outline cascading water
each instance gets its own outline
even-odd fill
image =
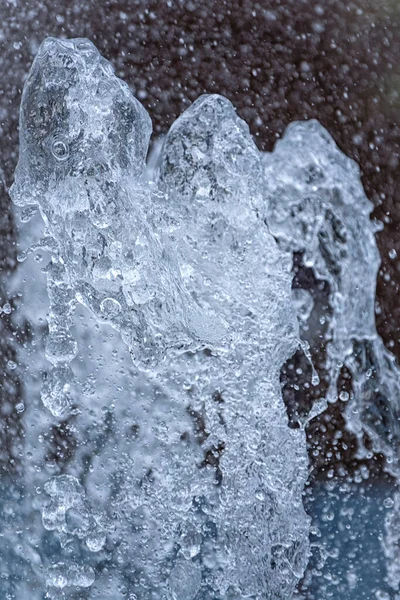
[[[386,453],[390,470],[396,474],[398,372],[376,332],[374,318],[375,283],[379,260],[370,216],[371,206],[363,192],[355,164],[342,154],[318,122],[293,124],[271,154],[259,153],[246,125],[228,100],[218,95],[202,96],[176,120],[160,147],[153,173],[144,173],[151,128],[149,116],[89,40],[44,40],[23,89],[20,126],[20,157],[10,195],[27,221],[38,208],[46,230],[30,249],[48,251],[50,260],[46,270],[49,309],[41,408],[30,414],[32,432],[26,440],[38,468],[28,474],[39,493],[26,502],[25,512],[36,524],[32,540],[26,539],[31,598],[76,598],[106,598],[197,600],[290,599],[307,566],[309,522],[301,501],[308,472],[304,426],[290,429],[281,390],[280,371],[301,343],[295,314],[303,324],[320,316],[326,320],[326,354],[327,392],[309,415],[309,420],[337,397],[342,368],[349,370],[352,388],[347,421],[363,445],[363,431],[370,436],[375,448]],[[291,286],[292,253],[302,253],[304,264],[329,285],[329,306],[322,316],[309,290],[297,291],[293,302]],[[56,440],[60,427],[65,437]],[[41,438],[41,450],[33,439]]]
[[[400,372],[393,356],[388,352],[376,330],[375,321],[375,290],[380,258],[374,234],[381,227],[369,219],[373,206],[364,193],[357,164],[342,154],[329,134],[317,121],[292,123],[272,153],[264,155],[265,192],[269,208],[266,215],[271,231],[282,249],[291,257],[300,252],[302,265],[313,271],[314,280],[327,282],[328,296],[325,303],[313,303],[312,290],[299,288],[303,302],[299,303],[299,317],[308,332],[316,329],[306,325],[314,319],[324,323],[325,370],[326,390],[320,401],[314,404],[307,419],[311,419],[326,407],[327,402],[336,402],[338,397],[347,403],[346,427],[357,436],[359,457],[372,456],[371,449],[386,456],[385,468],[398,482],[400,477],[398,460],[400,436],[399,426]],[[393,589],[398,589],[400,582],[398,563],[398,522],[399,495],[395,494],[393,511],[388,514],[384,544],[390,584]],[[321,344],[320,336],[311,337],[305,333],[313,354],[318,354]]]
[[[363,435],[367,433],[377,451],[383,451],[393,463],[398,458],[400,377],[394,358],[385,348],[375,326],[375,290],[380,258],[374,234],[380,228],[369,219],[373,204],[366,198],[360,179],[359,167],[355,163],[340,152],[332,138],[317,121],[291,124],[282,140],[277,143],[273,153],[264,155],[265,189],[269,207],[266,217],[272,233],[279,241],[280,247],[290,254],[301,253],[304,266],[313,270],[315,279],[327,282],[329,288],[328,305],[316,315],[311,314],[319,308],[311,303],[305,320],[323,317],[326,321],[326,370],[328,374],[328,388],[323,402],[314,406],[310,418],[322,410],[325,402],[335,402],[341,390],[337,388],[342,371],[347,368],[351,378],[351,399],[347,413],[347,425],[357,434],[362,452],[363,446]],[[309,341],[315,353],[320,341],[314,339]]]
[[[290,301],[290,267],[261,218],[262,195],[258,184],[262,174],[261,158],[247,129],[227,100],[217,96],[203,97],[174,124],[159,156],[157,184],[141,182],[150,131],[148,116],[90,42],[48,40],[42,44],[27,80],[22,98],[20,159],[11,195],[17,206],[37,204],[46,226],[43,245],[52,253],[47,273],[50,306],[46,356],[53,366],[41,392],[44,405],[58,418],[75,406],[86,410],[80,396],[71,397],[81,350],[71,331],[75,303],[82,303],[99,323],[109,323],[125,340],[137,369],[128,401],[136,417],[129,437],[122,435],[126,423],[114,421],[112,437],[118,451],[117,465],[108,473],[100,462],[86,473],[77,457],[64,472],[43,484],[48,500],[41,509],[44,530],[56,532],[60,546],[49,560],[44,548],[38,550],[46,569],[47,596],[57,598],[76,589],[95,589],[96,572],[102,578],[105,562],[115,584],[139,598],[289,598],[306,566],[308,551],[308,522],[300,497],[308,473],[304,431],[289,429],[279,383],[280,368],[297,346],[297,325]],[[101,479],[102,490],[91,492]]]

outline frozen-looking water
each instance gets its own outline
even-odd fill
[[[361,182],[358,165],[342,153],[326,130],[316,121],[292,123],[271,154],[264,154],[265,188],[269,208],[266,216],[272,233],[288,253],[301,253],[304,265],[313,270],[316,280],[327,282],[329,289],[329,308],[317,316],[326,319],[326,369],[329,374],[327,395],[322,404],[335,401],[339,392],[349,398],[347,424],[357,435],[362,450],[364,433],[368,433],[376,449],[383,452],[396,462],[398,453],[400,381],[399,370],[392,355],[386,350],[375,326],[375,290],[380,258],[374,234],[379,227],[369,219],[374,205],[366,198]],[[309,297],[309,311],[304,321],[309,319],[314,308]],[[340,380],[348,379],[346,389],[340,390]],[[323,409],[316,404],[312,415]],[[314,340],[314,346],[318,346],[320,340]]]
[[[46,39],[41,45],[23,90],[20,124],[20,156],[11,193],[24,221],[42,219],[43,236],[32,245],[49,253],[46,271],[48,299],[48,337],[40,359],[45,375],[41,391],[42,406],[32,412],[27,442],[37,467],[25,471],[26,484],[38,494],[25,499],[24,513],[35,523],[27,569],[31,569],[31,598],[108,598],[192,600],[290,599],[307,566],[309,522],[301,500],[308,472],[304,427],[290,428],[281,392],[280,369],[300,345],[296,306],[306,320],[314,309],[307,291],[293,303],[291,288],[292,252],[304,252],[305,260],[330,286],[331,317],[327,348],[330,383],[327,401],[335,401],[340,365],[346,365],[353,378],[352,402],[359,405],[357,422],[349,416],[349,426],[372,433],[377,448],[388,452],[392,441],[369,415],[386,411],[393,436],[391,393],[397,383],[397,371],[374,329],[375,282],[379,259],[369,218],[370,206],[362,191],[357,170],[317,123],[294,124],[272,154],[263,156],[257,149],[247,127],[228,100],[218,95],[202,96],[177,119],[166,136],[151,174],[143,172],[151,133],[150,117],[90,41]],[[32,430],[38,438],[48,449],[38,448]],[[377,389],[384,373],[387,386]],[[20,254],[21,262],[29,255],[29,249]]]
[[[157,183],[141,182],[150,131],[149,116],[88,40],[59,41],[51,38],[42,44],[27,80],[22,98],[20,158],[11,194],[16,205],[38,206],[46,227],[42,244],[52,254],[46,277],[50,304],[46,357],[53,366],[42,389],[42,402],[56,416],[64,415],[76,404],[83,411],[88,408],[73,392],[79,343],[71,331],[76,302],[83,304],[100,323],[107,322],[121,333],[137,369],[132,393],[124,400],[133,406],[135,428],[116,442],[114,464],[108,472],[101,461],[86,475],[76,462],[44,484],[43,527],[56,535],[60,548],[49,561],[45,548],[38,551],[46,565],[45,581],[49,598],[79,588],[96,590],[95,573],[101,578],[105,560],[110,562],[113,591],[124,588],[139,598],[289,598],[306,565],[308,553],[308,521],[300,499],[307,472],[304,431],[289,429],[279,383],[280,368],[297,345],[297,324],[291,304],[290,263],[279,250],[262,217],[260,180],[263,163],[247,128],[228,101],[218,96],[200,98],[173,126],[159,157]],[[122,432],[125,423],[115,422],[113,426]],[[84,558],[88,548],[97,559]]]

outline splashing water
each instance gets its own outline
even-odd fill
[[[217,565],[234,540],[236,556],[227,560],[223,576],[226,581],[219,584],[220,595],[251,593],[251,597],[288,597],[293,581],[304,571],[307,548],[304,540],[307,523],[300,500],[306,465],[302,447],[303,431],[289,430],[279,385],[280,366],[296,347],[296,327],[291,311],[288,266],[258,213],[261,198],[257,183],[261,173],[261,159],[245,123],[238,118],[230,102],[219,96],[205,96],[198,99],[175,123],[166,138],[158,160],[156,180],[165,196],[169,211],[177,215],[176,240],[185,260],[180,266],[187,287],[195,292],[201,306],[212,306],[217,314],[221,314],[235,335],[230,351],[211,360],[203,353],[195,356],[195,369],[202,377],[190,392],[191,405],[205,422],[204,460],[217,463],[216,475],[224,500],[215,510],[218,535],[213,544]]]
[[[143,107],[131,94],[126,84],[114,76],[111,67],[88,40],[60,41],[50,38],[41,45],[24,88],[21,109],[20,157],[11,194],[15,203],[21,206],[37,204],[47,227],[44,246],[51,240],[57,278],[48,284],[53,296],[49,327],[48,356],[53,363],[67,364],[77,353],[68,332],[70,324],[68,317],[56,311],[67,302],[63,296],[70,290],[72,301],[76,299],[90,308],[98,319],[109,322],[120,331],[136,362],[152,366],[171,348],[186,348],[220,344],[225,333],[223,324],[202,313],[184,289],[171,253],[167,224],[158,219],[151,190],[140,184],[151,131],[150,119]]]
[[[325,336],[328,389],[321,402],[315,404],[308,416],[310,420],[325,408],[327,402],[350,398],[345,415],[347,428],[357,435],[360,456],[368,456],[368,450],[365,446],[365,434],[375,452],[382,452],[386,459],[385,468],[394,476],[399,488],[400,475],[398,459],[400,438],[399,422],[400,372],[393,355],[388,352],[376,330],[375,319],[375,290],[380,258],[374,234],[380,228],[369,219],[373,206],[366,197],[361,182],[357,164],[342,154],[329,134],[317,121],[292,123],[271,154],[264,154],[264,182],[268,204],[267,217],[271,232],[279,241],[280,247],[291,256],[300,252],[304,266],[312,270],[316,280],[328,282],[328,307],[315,307],[312,296],[304,297],[308,290],[296,290],[302,293],[303,302],[298,305],[300,319],[306,322],[311,318],[327,321]],[[398,564],[399,529],[398,520],[400,497],[398,492],[394,495],[393,509],[386,518],[386,531],[383,547],[387,560],[388,582],[392,589],[399,591],[400,575]],[[340,389],[340,378],[346,371],[350,376],[350,391]],[[317,354],[320,341],[314,338],[311,349]]]
[[[326,281],[329,287],[328,309],[323,316],[328,320],[326,335],[326,367],[329,374],[329,384],[326,396],[326,402],[335,402],[340,392],[338,385],[340,376],[346,368],[351,373],[352,397],[347,414],[347,425],[358,437],[362,450],[364,433],[369,434],[375,449],[394,459],[397,454],[399,440],[398,403],[400,396],[400,376],[394,358],[385,348],[375,326],[375,290],[380,258],[374,235],[378,227],[369,219],[373,204],[365,197],[357,164],[342,154],[331,137],[317,121],[290,124],[282,140],[278,142],[272,154],[264,154],[265,182],[268,205],[267,217],[271,232],[279,241],[280,247],[290,254],[301,253],[304,266],[312,269],[316,279]],[[310,419],[323,409],[323,403],[314,407]],[[306,321],[314,309],[311,305]]]
[[[78,405],[82,423],[85,399],[76,392],[80,344],[72,326],[77,303],[83,304],[100,324],[108,323],[119,332],[129,349],[134,365],[131,389],[126,398],[136,416],[129,434],[117,435],[125,426],[110,416],[101,442],[95,446],[101,461],[81,456],[79,448],[66,473],[53,477],[44,486],[47,498],[42,509],[42,521],[57,548],[49,560],[44,539],[39,550],[46,569],[47,597],[65,598],[75,589],[97,597],[96,579],[113,578],[113,597],[194,599],[290,598],[307,564],[309,522],[302,505],[302,491],[308,474],[304,429],[289,429],[279,381],[281,367],[299,344],[296,318],[291,303],[290,260],[279,250],[262,217],[262,160],[245,123],[238,118],[230,102],[219,96],[203,96],[176,121],[166,138],[157,163],[155,181],[148,182],[142,177],[150,132],[149,116],[89,41],[48,39],[42,44],[25,85],[21,106],[20,157],[11,194],[15,203],[30,209],[37,204],[47,229],[42,244],[52,255],[46,274],[50,304],[46,357],[53,366],[42,389],[42,402],[57,418]]]
[[[38,208],[45,224],[44,237],[19,256],[22,261],[34,250],[47,249],[51,258],[46,270],[49,305],[45,356],[51,366],[42,385],[42,404],[76,437],[76,446],[61,470],[44,483],[44,499],[32,504],[41,510],[43,530],[31,559],[40,580],[45,571],[46,598],[114,598],[190,600],[290,599],[307,566],[309,521],[301,501],[308,470],[304,428],[290,429],[279,383],[281,368],[301,344],[306,357],[317,354],[319,339],[300,340],[296,315],[302,326],[316,320],[325,322],[325,376],[329,383],[307,417],[308,421],[346,392],[349,397],[346,426],[357,435],[361,455],[367,433],[375,450],[385,453],[388,470],[397,477],[399,372],[376,331],[374,313],[376,279],[380,261],[370,215],[372,207],[362,188],[358,167],[341,153],[328,133],[315,121],[292,124],[272,153],[259,153],[247,127],[228,100],[218,95],[202,96],[175,121],[145,173],[151,123],[146,112],[90,41],[48,39],[42,43],[25,84],[21,105],[19,161],[10,194],[27,222]],[[84,305],[82,317],[94,340],[111,327],[118,335],[108,334],[109,357],[124,353],[118,334],[129,349],[130,363],[122,361],[115,374],[102,354],[97,361],[92,342],[76,328],[76,311]],[[328,290],[326,308],[315,298],[313,289],[291,289],[291,264],[296,256]],[[400,578],[396,564],[398,519],[394,510],[388,518],[386,547],[390,583],[395,590]],[[349,392],[340,389],[343,378],[350,382]],[[320,374],[313,371],[312,384],[318,387]]]

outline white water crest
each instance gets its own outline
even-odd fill
[[[20,157],[11,194],[17,206],[37,205],[45,224],[43,240],[34,246],[46,248],[52,257],[46,270],[49,301],[47,360],[52,364],[42,389],[43,404],[56,417],[75,416],[74,431],[86,428],[88,404],[79,381],[82,360],[91,361],[73,325],[78,303],[83,305],[92,319],[115,328],[129,348],[132,361],[130,388],[124,399],[132,424],[128,432],[119,405],[110,416],[109,439],[97,448],[103,460],[92,460],[89,472],[83,467],[82,448],[77,448],[72,462],[44,485],[43,526],[59,540],[56,555],[49,560],[44,547],[38,550],[47,566],[47,596],[58,598],[76,588],[97,591],[95,577],[102,581],[104,562],[109,563],[116,593],[126,590],[138,598],[290,598],[307,564],[309,521],[302,506],[302,490],[308,474],[304,430],[289,429],[279,381],[281,367],[298,346],[297,322],[291,302],[290,262],[278,248],[262,216],[262,160],[245,123],[238,118],[230,102],[219,96],[203,96],[179,118],[167,135],[157,163],[155,182],[142,179],[150,133],[150,118],[89,41],[48,39],[41,45],[25,85],[21,106]],[[96,395],[101,378],[91,378]]]
[[[202,95],[174,123],[145,168],[151,132],[150,116],[90,41],[47,39],[41,44],[23,89],[20,124],[20,156],[10,194],[26,222],[36,214],[44,234],[19,256],[28,263],[33,251],[47,252],[48,334],[40,365],[44,373],[40,407],[32,417],[30,439],[36,464],[47,463],[29,474],[39,490],[27,512],[41,515],[41,529],[35,532],[34,557],[29,559],[35,575],[35,598],[111,598],[137,600],[290,600],[308,564],[310,520],[303,509],[302,496],[308,473],[305,428],[290,428],[280,383],[282,367],[301,346],[308,357],[316,352],[312,339],[300,340],[299,324],[322,316],[327,322],[325,343],[328,384],[307,419],[318,414],[341,393],[338,384],[344,367],[350,374],[348,425],[358,436],[362,453],[364,432],[394,465],[397,426],[398,368],[376,332],[374,316],[375,288],[379,259],[370,214],[372,206],[363,193],[356,165],[341,153],[327,132],[316,122],[292,124],[272,153],[261,153],[230,101],[219,95]],[[292,262],[296,253],[329,288],[328,308],[321,314],[312,289],[292,290]],[[33,435],[41,437],[47,449],[38,449]],[[312,385],[319,386],[319,375],[313,370]],[[60,426],[65,437],[56,441]],[[57,446],[56,459],[49,449]]]
[[[375,326],[375,291],[380,258],[374,234],[381,227],[369,219],[373,206],[364,193],[357,164],[342,153],[326,130],[316,121],[292,123],[271,154],[264,154],[265,188],[269,208],[266,216],[272,233],[279,241],[279,246],[291,256],[300,252],[303,265],[312,270],[315,280],[328,283],[328,296],[326,305],[321,308],[311,304],[306,320],[323,317],[325,324],[326,369],[328,376],[328,387],[321,404],[315,405],[309,418],[319,413],[328,402],[335,402],[342,392],[338,381],[344,374],[349,391],[344,391],[350,400],[346,414],[348,427],[357,435],[361,454],[364,448],[364,435],[367,434],[375,450],[383,452],[390,460],[388,467],[396,472],[399,438],[400,372],[393,356],[384,346]],[[317,352],[320,339],[311,341],[311,350]]]

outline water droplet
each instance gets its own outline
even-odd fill
[[[68,158],[69,154],[68,146],[62,141],[61,140],[57,140],[53,142],[51,150],[54,157],[59,161],[64,161]]]

